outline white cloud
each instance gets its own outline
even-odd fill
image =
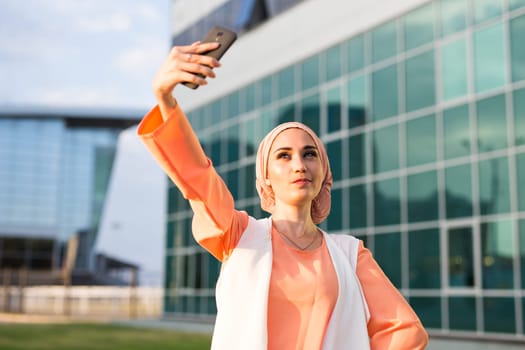
[[[119,32],[123,32],[129,30],[131,26],[132,20],[130,16],[119,13],[114,13],[107,15],[99,15],[92,17],[88,17],[80,18],[77,23],[77,28],[81,31],[87,33],[96,33]]]

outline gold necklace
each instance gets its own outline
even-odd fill
[[[297,244],[287,236],[276,229],[277,232],[290,243],[298,249],[302,251],[304,251],[313,245],[313,244],[316,240],[318,235],[317,232],[317,230],[312,240],[307,246],[303,247],[302,247]]]

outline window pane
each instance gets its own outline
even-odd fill
[[[422,323],[425,328],[441,328],[441,308],[441,299],[438,297],[410,297],[410,303],[416,313],[420,319]]]
[[[333,132],[341,130],[341,114],[342,103],[341,90],[339,87],[335,87],[327,91],[326,95],[327,111],[327,115],[328,133]]]
[[[371,32],[372,48],[372,64],[377,62],[393,56],[397,54],[397,25],[396,21],[393,21],[380,26]]]
[[[442,96],[443,100],[447,100],[465,95],[468,89],[467,78],[467,48],[465,39],[460,39],[443,46],[441,53],[442,88]]]
[[[525,153],[521,153],[516,155],[516,172],[517,170],[516,179],[517,188],[518,202],[518,207],[520,211],[525,211]],[[525,266],[524,269],[525,272]]]
[[[522,44],[523,40],[523,34],[525,31],[525,15],[516,18],[510,21],[510,46],[511,54],[512,76],[512,81],[519,81],[525,79],[525,46]]]
[[[434,67],[434,51],[432,50],[406,60],[405,64],[406,104],[406,111],[408,112],[433,105],[435,104],[435,90]]]
[[[475,298],[471,297],[450,297],[448,302],[449,318],[449,325],[451,330],[468,330],[475,331],[476,327],[477,311]]]
[[[398,92],[397,69],[397,65],[393,65],[373,72],[372,77],[372,119],[377,120],[384,119],[398,114]]]
[[[507,147],[507,133],[506,112],[505,95],[499,95],[497,96],[478,101],[477,106],[477,130],[478,150],[480,153],[505,148]]]
[[[398,169],[399,167],[399,156],[398,125],[393,125],[379,129],[378,129],[373,132],[373,143],[372,147],[373,159],[373,169],[374,173],[378,173]]]
[[[364,75],[351,79],[348,82],[347,88],[348,112],[348,127],[351,128],[361,126],[366,123],[366,116],[369,103],[368,100],[366,85],[366,80]]]
[[[366,142],[364,134],[360,134],[349,137],[349,147],[348,145],[349,153],[349,174],[350,178],[360,177],[365,175],[366,171]]]
[[[375,226],[398,224],[400,221],[400,198],[399,179],[395,178],[376,182],[374,185],[374,222]]]
[[[464,227],[462,228],[454,228],[448,230],[448,248],[449,270],[449,286],[454,287],[474,287],[473,246],[472,227]]]
[[[404,34],[405,50],[409,50],[424,44],[431,43],[434,39],[434,8],[432,3],[428,4],[407,14],[404,19]]]
[[[239,113],[240,108],[239,96],[239,92],[235,92],[229,95],[228,96],[228,110],[227,114],[228,118],[236,117]]]
[[[515,145],[521,145],[525,144],[525,89],[522,89],[514,91],[513,96],[514,121],[514,127],[513,129],[514,133],[514,139]]]
[[[302,89],[305,90],[319,85],[319,59],[318,54],[314,56],[309,58],[304,61],[301,65]]]
[[[495,158],[479,162],[479,182],[480,204],[480,211],[481,215],[485,215],[502,213],[506,213],[510,211],[509,179],[507,157],[502,157],[500,158]]]
[[[505,75],[506,67],[503,24],[499,23],[474,33],[474,60],[475,86],[476,92],[481,92],[502,86],[506,83]]]
[[[342,159],[343,154],[342,149],[342,140],[336,140],[331,142],[326,143],[326,149],[328,156],[330,160],[330,166],[334,181],[338,181],[343,179],[343,164],[345,164]]]
[[[278,80],[279,98],[284,98],[293,95],[295,92],[295,88],[294,84],[295,82],[294,65],[283,70],[278,73]]]
[[[473,211],[472,193],[471,174],[471,168],[470,164],[446,168],[445,173],[445,185],[446,207],[446,212],[447,218],[454,218],[471,216]]]
[[[348,67],[349,73],[363,68],[365,63],[364,52],[365,54],[364,35],[360,35],[351,39],[348,43]]]
[[[301,119],[303,123],[307,125],[315,132],[320,136],[320,121],[321,109],[319,93],[311,96],[304,98],[301,103]]]
[[[463,105],[443,111],[444,135],[444,153],[445,159],[449,159],[457,157],[466,156],[470,154],[471,147],[470,144],[470,131],[469,110],[468,105]]]
[[[515,305],[514,298],[496,297],[485,297],[483,300],[484,322],[484,331],[489,332],[514,333],[516,332],[515,317]]]
[[[436,161],[436,133],[435,116],[431,115],[408,121],[406,127],[406,140],[407,166],[413,166]]]
[[[343,201],[344,197],[343,194],[343,190],[339,188],[340,189],[332,189],[331,194],[331,208],[329,216],[327,222],[327,229],[330,231],[335,231],[343,229]]]
[[[295,105],[292,101],[291,103],[286,104],[279,107],[278,110],[277,123],[279,124],[281,123],[295,121]]]
[[[390,280],[397,288],[401,288],[401,241],[399,232],[391,233],[379,234],[375,236],[374,247],[374,257]]]
[[[251,111],[255,108],[257,107],[256,101],[256,97],[255,84],[251,84],[244,88],[244,94],[245,112],[247,112]]]
[[[465,29],[466,25],[467,1],[465,0],[441,0],[440,4],[441,14],[441,35],[446,36]]]
[[[477,24],[485,20],[501,15],[503,10],[503,0],[477,0],[472,2],[474,12],[473,17],[474,23]]]
[[[260,84],[262,105],[266,105],[272,102],[273,102],[273,97],[272,93],[273,91],[272,80],[272,76],[268,76],[262,80]]]
[[[412,231],[408,232],[409,238],[409,288],[414,289],[438,289],[441,287],[440,258],[440,242],[438,229],[427,229],[425,230]]]
[[[427,221],[438,219],[438,203],[437,180],[437,176],[436,171],[421,173],[407,176],[407,193],[408,221],[410,222]]]
[[[481,250],[483,265],[483,288],[488,289],[512,289],[514,285],[513,280],[513,265],[514,249],[512,229],[512,221],[508,220],[497,221],[481,224]]]
[[[349,187],[350,211],[350,228],[352,229],[366,227],[367,225],[367,202],[366,185],[363,184],[359,185]]]
[[[326,51],[325,59],[325,63],[326,81],[327,81],[339,78],[341,75],[342,68],[341,49],[341,45],[336,46],[331,48]]]
[[[509,0],[509,8],[510,10],[514,10],[519,8],[525,6],[525,0]]]
[[[521,268],[521,288],[525,290],[525,219],[522,219],[518,221],[519,247],[519,256]],[[525,313],[524,316],[525,318]]]

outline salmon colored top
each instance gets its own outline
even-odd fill
[[[235,210],[233,197],[205,154],[182,109],[178,106],[164,123],[159,108],[155,108],[144,117],[138,128],[138,134],[159,164],[188,200],[194,212],[193,233],[196,240],[220,261],[226,260],[236,245],[248,224],[248,213]],[[324,242],[320,248],[306,252],[295,251],[279,238],[279,234],[272,233],[273,265],[270,283],[268,315],[268,333],[269,349],[302,349],[300,342],[304,342],[308,349],[319,349],[337,294],[337,279]],[[387,350],[392,349],[425,349],[428,337],[417,316],[385,275],[370,253],[360,242],[357,263],[357,274],[370,311],[368,330],[371,349]],[[297,279],[299,270],[301,278]]]

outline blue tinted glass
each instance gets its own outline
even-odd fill
[[[515,18],[510,21],[510,48],[511,54],[512,76],[512,82],[519,81],[525,79],[525,46],[522,45],[523,39],[523,34],[525,31],[525,15]]]
[[[501,15],[503,11],[503,0],[478,0],[472,1],[473,11],[473,19],[475,24],[479,23],[491,18]]]
[[[398,126],[395,125],[390,126],[375,130],[373,134],[373,143],[372,148],[373,152],[373,169],[374,173],[378,173],[398,169],[399,167],[399,145]]]
[[[477,310],[476,306],[476,302],[474,297],[450,297],[448,303],[449,323],[451,330],[464,330],[475,331],[476,329]]]
[[[466,28],[467,0],[440,0],[441,17],[440,15],[441,23],[441,35],[446,36],[462,30]]]
[[[474,33],[473,43],[474,45],[474,68],[475,88],[476,92],[481,92],[500,87],[506,83],[506,64],[504,44],[504,29],[502,24],[499,23],[480,30]]]
[[[446,210],[447,218],[454,218],[471,216],[473,211],[472,192],[471,167],[469,164],[445,168],[445,182]]]
[[[522,220],[518,220],[518,225],[519,247],[519,257],[521,269],[521,288],[525,290],[525,234],[525,219],[520,219]]]
[[[473,234],[471,225],[466,227],[459,227],[448,229],[448,256],[449,262],[448,266],[449,278],[449,287],[474,287],[474,264],[473,241]]]
[[[342,101],[341,90],[339,87],[335,87],[327,91],[326,95],[327,111],[327,116],[328,132],[340,131],[341,127],[342,119],[341,121],[342,111]]]
[[[269,76],[265,78],[260,82],[261,98],[262,105],[266,105],[272,102],[273,102],[273,91],[272,76]]]
[[[309,126],[317,135],[320,135],[320,123],[321,109],[320,98],[319,94],[315,94],[304,98],[301,102],[301,121],[305,124]]]
[[[315,56],[309,58],[304,61],[301,65],[301,75],[302,89],[305,90],[319,85],[319,56],[315,55]]]
[[[443,100],[447,100],[465,95],[468,90],[467,67],[467,47],[465,39],[459,39],[443,46],[441,52],[441,65],[442,87],[442,96]]]
[[[332,189],[331,194],[331,208],[329,216],[327,222],[327,227],[329,231],[337,231],[343,229],[343,214],[342,216],[343,210],[343,189]]]
[[[509,333],[513,334],[516,332],[515,315],[515,303],[514,298],[498,297],[484,297],[483,300],[484,326],[484,330],[488,332],[492,332]]]
[[[396,21],[392,21],[374,29],[371,33],[372,57],[372,64],[377,62],[393,56],[397,54],[397,25]]]
[[[416,313],[420,319],[424,327],[429,328],[441,328],[441,313],[442,315],[441,299],[438,297],[410,297],[410,303]]]
[[[342,68],[341,46],[337,45],[327,50],[325,54],[325,70],[326,74],[325,81],[327,81],[339,78],[341,76]]]
[[[488,160],[480,161],[478,166],[479,170],[479,202],[481,215],[495,214],[500,213],[506,213],[510,211],[510,199],[508,162],[507,157],[501,157],[499,158],[493,158]]]
[[[378,70],[372,73],[372,119],[377,120],[384,119],[398,114],[398,90],[397,69],[397,65],[394,65]]]
[[[525,6],[525,0],[509,0],[509,8],[510,10],[514,10]]]
[[[364,125],[366,121],[367,110],[369,109],[369,104],[367,91],[366,86],[366,76],[362,75],[357,77],[353,78],[348,81],[347,89],[348,113],[348,127],[351,128]]]
[[[390,179],[376,182],[374,185],[374,226],[399,224],[400,220],[400,197],[399,178]]]
[[[350,216],[350,227],[351,229],[366,227],[367,225],[367,200],[366,185],[362,184],[361,185],[357,185],[349,187],[349,194],[350,208],[349,212]]]
[[[359,134],[349,137],[348,154],[349,152],[349,175],[351,178],[364,176],[366,173],[366,139],[364,134]]]
[[[444,153],[445,159],[449,159],[469,155],[471,151],[469,109],[468,105],[464,105],[456,107],[443,111],[443,119],[444,129],[443,127],[444,137],[443,143],[444,145]]]
[[[436,125],[435,116],[431,115],[407,121],[406,130],[406,159],[408,167],[436,161]]]
[[[278,80],[279,98],[284,98],[289,96],[295,93],[295,87],[294,82],[295,84],[294,65],[283,70],[278,73]]]
[[[328,156],[330,160],[330,165],[334,181],[338,181],[343,179],[343,164],[347,164],[342,159],[343,155],[342,148],[342,140],[336,140],[334,141],[326,143],[326,149]]]
[[[478,101],[477,106],[477,127],[478,151],[481,153],[506,148],[508,144],[507,137],[506,104],[505,99],[505,95],[500,95]]]
[[[349,73],[363,68],[365,64],[365,47],[364,43],[365,43],[364,35],[360,35],[351,39],[348,43],[348,60],[347,64]]]
[[[437,289],[441,288],[440,247],[439,229],[427,229],[425,230],[411,231],[408,233],[409,245],[408,249],[409,255],[409,287],[412,289]]]
[[[514,266],[513,262],[515,254],[512,221],[510,220],[500,220],[481,224],[481,239],[483,243],[481,247],[481,251],[483,262],[482,270],[483,274],[482,280],[484,289],[512,289],[514,286]]]
[[[513,96],[514,123],[513,131],[514,133],[514,141],[516,145],[525,145],[525,89],[521,89],[514,91]]]
[[[399,231],[394,233],[379,234],[374,236],[374,257],[390,280],[397,288],[401,288],[401,241]]]
[[[435,104],[435,90],[434,67],[434,50],[413,57],[406,60],[405,65],[405,82],[406,104],[406,111],[408,112],[433,105]]]
[[[434,9],[433,2],[429,4],[421,7],[407,14],[404,19],[404,36],[405,50],[409,50],[424,44],[432,42],[434,38]]]
[[[421,173],[407,176],[407,196],[408,218],[409,222],[413,222],[434,220],[438,219],[438,202],[437,179],[437,175],[436,171]]]
[[[518,207],[520,211],[525,211],[525,153],[521,153],[516,155],[516,181],[517,187],[518,203]]]
[[[282,123],[287,122],[295,121],[295,105],[293,102],[281,106],[278,110],[278,114],[277,121],[278,124]]]

